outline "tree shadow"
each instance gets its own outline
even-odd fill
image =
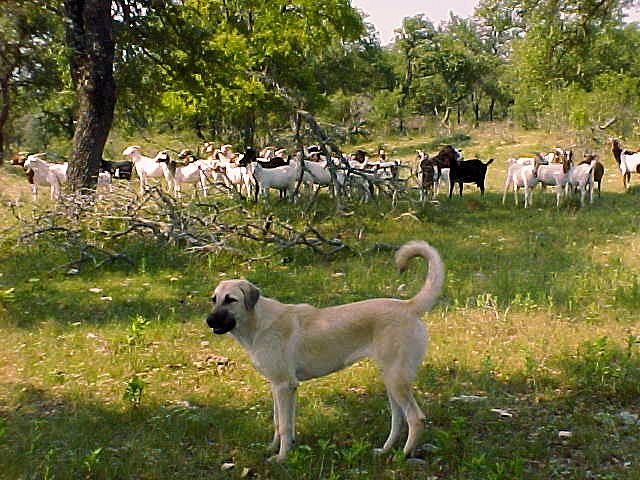
[[[382,444],[389,430],[390,414],[382,382],[376,375],[363,383],[337,375],[331,383],[301,385],[297,411],[297,453],[283,466],[266,464],[266,445],[272,434],[270,397],[248,397],[241,387],[229,396],[186,392],[183,397],[160,404],[146,398],[138,408],[111,400],[62,396],[29,383],[0,384],[0,391],[12,391],[12,405],[0,403],[0,425],[5,439],[0,446],[0,465],[9,479],[31,474],[36,476],[114,478],[226,478],[220,469],[224,461],[236,464],[236,476],[244,467],[264,478],[320,478],[322,470],[328,467],[347,477],[356,469],[367,470],[370,478],[385,477],[391,469],[406,479],[417,473],[403,462],[396,462],[391,454],[376,458],[369,449]],[[559,465],[579,479],[589,471],[598,474],[623,474],[615,478],[634,478],[622,464],[639,461],[637,432],[620,411],[640,412],[637,389],[640,361],[636,354],[627,366],[636,373],[626,379],[636,384],[635,390],[585,387],[578,376],[563,377],[565,384],[552,380],[544,387],[525,374],[499,379],[489,371],[452,369],[428,365],[419,370],[413,392],[426,415],[427,428],[421,439],[419,455],[426,461],[421,474],[460,478],[557,478]],[[586,372],[593,367],[593,359],[586,354],[574,358],[571,368]]]
[[[356,205],[351,216],[331,218],[332,202],[324,198],[317,214],[319,220],[334,221],[336,228],[360,224],[369,229],[368,243],[400,244],[412,239],[426,239],[440,250],[447,267],[447,279],[442,301],[451,305],[467,305],[480,295],[491,294],[504,309],[520,298],[539,305],[551,305],[561,308],[590,305],[593,297],[607,298],[616,287],[616,277],[605,265],[593,262],[594,247],[604,245],[613,238],[637,233],[640,229],[635,195],[606,192],[591,206],[576,209],[573,204],[525,209],[501,204],[501,194],[487,192],[483,199],[475,192],[458,199],[440,200],[438,204],[395,210],[384,201],[379,205]],[[45,319],[68,323],[86,319],[91,322],[122,321],[138,314],[179,321],[206,310],[206,292],[190,293],[189,288],[176,286],[188,283],[202,284],[202,279],[210,279],[213,273],[233,268],[243,271],[232,256],[216,255],[197,257],[186,255],[180,248],[148,243],[140,239],[128,244],[124,251],[135,260],[135,268],[127,264],[106,265],[95,271],[82,271],[76,281],[57,268],[69,258],[48,248],[26,247],[0,260],[4,285],[17,287],[16,301],[5,306],[14,325],[27,328]],[[380,285],[367,282],[355,286],[350,293],[334,291],[336,282],[325,278],[338,265],[349,264],[355,275],[373,267],[383,272],[389,271],[390,251],[363,254],[343,253],[332,259],[320,258],[307,250],[277,251],[266,249],[268,260],[251,264],[252,275],[260,286],[277,287],[275,296],[285,301],[335,304],[357,299],[390,295]],[[78,286],[80,280],[89,288],[92,282],[115,281],[128,275],[148,279],[149,288],[123,294],[123,289],[109,301],[100,300],[101,295],[89,295]],[[422,284],[423,267],[414,268],[404,277],[417,287]],[[608,304],[616,308],[628,309],[624,291]],[[403,211],[411,212],[420,221],[411,223],[400,220]],[[176,272],[187,278],[172,288],[169,279]],[[631,272],[621,266],[616,274],[630,276]],[[589,288],[575,289],[576,282],[589,284]],[[41,277],[37,283],[30,283],[34,275]],[[357,239],[348,239],[354,247],[358,247]],[[154,295],[157,290],[165,290],[165,295]],[[279,214],[290,206],[276,208]]]

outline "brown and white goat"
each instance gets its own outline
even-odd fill
[[[34,185],[34,179],[35,173],[32,169],[28,168],[24,168],[25,163],[30,153],[28,152],[18,152],[12,157],[11,161],[11,165],[23,167],[27,180],[29,184]]]
[[[613,156],[621,172],[623,179],[623,184],[625,189],[629,189],[631,178],[631,174],[636,173],[640,174],[640,152],[623,149],[619,139],[615,138],[610,138],[609,140],[611,144]]]
[[[583,153],[584,160],[579,164],[591,164],[591,162],[595,160],[596,162],[593,169],[593,178],[594,182],[598,184],[598,196],[601,197],[601,183],[604,176],[604,172],[605,170],[603,164],[599,160],[598,155],[593,153]]]

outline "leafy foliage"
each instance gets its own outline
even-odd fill
[[[425,14],[405,18],[392,45],[382,48],[375,30],[347,0],[301,0],[282,2],[271,0],[182,0],[113,0],[113,19],[117,48],[114,70],[119,90],[115,126],[131,136],[143,129],[166,131],[193,131],[201,140],[224,139],[225,143],[266,144],[277,138],[291,139],[292,112],[299,108],[315,113],[339,133],[335,136],[351,143],[378,133],[404,133],[438,120],[450,133],[455,123],[489,121],[508,118],[528,127],[569,128],[585,133],[605,119],[617,117],[610,133],[627,136],[639,134],[637,122],[640,32],[636,24],[625,24],[624,14],[632,0],[481,0],[471,18],[454,16],[437,26]],[[67,68],[69,52],[64,43],[58,1],[12,0],[0,4],[0,77],[9,78],[7,91],[12,105],[6,121],[13,127],[8,142],[29,149],[50,149],[67,154],[77,106]]]

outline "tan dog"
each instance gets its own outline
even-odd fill
[[[260,296],[259,290],[247,280],[230,280],[221,282],[216,288],[212,300],[214,308],[206,323],[217,334],[230,333],[247,351],[256,369],[270,381],[273,395],[275,431],[271,448],[279,451],[271,460],[281,461],[285,459],[294,439],[295,392],[299,382],[332,373],[366,357],[373,359],[381,369],[392,413],[390,434],[379,453],[389,452],[397,439],[404,421],[408,424],[408,436],[404,448],[405,456],[413,455],[418,438],[424,428],[423,423],[424,415],[413,398],[411,386],[426,350],[427,340],[426,326],[421,320],[422,315],[434,305],[442,289],[444,277],[444,266],[437,251],[425,242],[413,241],[402,246],[396,254],[396,264],[402,272],[412,257],[420,256],[429,262],[429,271],[423,288],[410,300],[382,298],[319,309],[307,304],[282,304],[276,300]]]

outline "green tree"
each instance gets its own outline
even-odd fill
[[[519,3],[520,20],[526,34],[514,40],[511,61],[513,67],[510,82],[515,93],[514,111],[526,125],[536,125],[539,118],[532,118],[532,113],[537,116],[549,103],[553,92],[573,86],[586,91],[592,90],[595,79],[603,72],[610,69],[612,56],[598,47],[616,38],[622,25],[623,9],[632,2],[625,0],[547,0],[541,1],[525,0]]]
[[[202,136],[230,135],[240,130],[246,144],[252,144],[257,125],[275,111],[286,116],[295,107],[313,108],[325,101],[324,96],[338,83],[330,79],[334,74],[326,66],[335,61],[334,53],[343,51],[365,33],[362,19],[347,0],[302,0],[287,3],[271,0],[185,0],[179,4],[167,1],[150,2],[136,14],[130,10],[127,18],[128,28],[119,35],[129,40],[129,52],[122,60],[144,65],[147,73],[127,74],[127,79],[143,83],[156,82],[151,76],[162,79],[161,84],[155,83],[157,113],[167,121],[193,120]]]
[[[0,164],[3,159],[7,141],[5,134],[5,127],[10,119],[12,105],[15,97],[19,95],[18,90],[22,87],[40,85],[47,81],[40,73],[43,65],[48,65],[50,61],[50,44],[55,43],[56,21],[53,11],[47,10],[44,3],[31,0],[8,0],[0,4]]]
[[[411,17],[404,18],[400,29],[396,30],[396,36],[394,47],[398,53],[398,81],[400,94],[398,107],[399,119],[399,128],[401,132],[405,132],[405,116],[408,103],[416,77],[419,62],[424,63],[425,56],[435,48],[434,42],[436,31],[431,21],[421,14]]]

